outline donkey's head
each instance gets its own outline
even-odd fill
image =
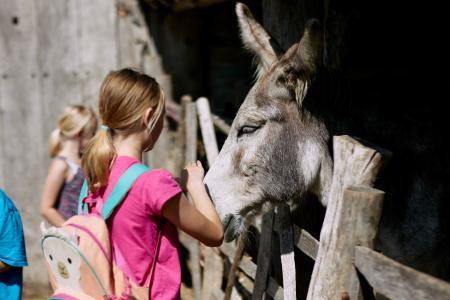
[[[301,198],[304,193],[316,189],[319,193],[327,183],[327,177],[331,169],[331,161],[327,144],[329,135],[322,120],[314,115],[305,105],[305,101],[313,101],[310,88],[322,63],[323,37],[321,26],[317,20],[312,20],[307,23],[301,40],[282,55],[277,55],[271,44],[271,38],[252,16],[246,6],[238,4],[236,8],[242,37],[245,46],[255,53],[258,61],[258,73],[257,80],[241,106],[233,123],[228,137],[218,157],[205,177],[205,181],[225,228],[225,239],[229,241],[235,238],[244,228],[244,219],[265,211],[274,204],[281,202],[291,203]]]

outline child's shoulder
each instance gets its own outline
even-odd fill
[[[60,157],[56,157],[52,159],[49,167],[49,171],[57,172],[61,172],[62,173],[66,171],[68,167],[66,160]]]
[[[178,184],[173,175],[171,172],[165,169],[160,168],[158,169],[152,169],[142,175],[142,181],[141,181],[146,187],[159,189],[160,188],[166,188],[170,186],[177,186]]]
[[[146,180],[157,180],[164,179],[171,180],[175,180],[174,177],[171,172],[167,170],[162,168],[157,168],[159,169],[150,169],[148,172],[144,173],[144,178],[145,176]]]

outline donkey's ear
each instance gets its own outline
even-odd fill
[[[312,73],[316,71],[317,67],[322,64],[323,56],[323,31],[322,26],[319,20],[315,19],[309,19],[305,25],[305,29],[302,37],[299,43],[293,46],[288,50],[286,54],[290,57],[291,62],[295,69],[300,70],[307,71],[308,73]]]
[[[236,8],[236,12],[238,19],[242,39],[245,47],[247,48],[257,55],[258,60],[258,75],[260,75],[270,67],[277,60],[277,56],[270,42],[274,42],[269,35],[259,23],[255,20],[247,6],[241,3],[237,3]]]

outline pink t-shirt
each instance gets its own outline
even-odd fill
[[[158,233],[157,228],[162,219],[162,207],[170,199],[181,192],[180,187],[169,172],[161,169],[157,169],[145,173],[138,178],[130,190],[127,196],[108,221],[112,240],[114,245],[113,250],[117,254],[116,246],[122,255],[126,264],[125,268],[118,263],[122,270],[134,281],[140,286],[149,286],[149,275],[157,242]],[[159,252],[151,286],[151,299],[180,299],[181,272],[179,257],[179,243],[177,230],[175,226],[166,219],[163,226]],[[111,170],[108,185],[101,198],[106,200],[120,176],[132,165],[141,162],[131,157],[125,156],[118,156],[115,161]],[[100,211],[103,204],[99,201],[96,208]]]

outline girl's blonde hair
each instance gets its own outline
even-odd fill
[[[99,130],[86,147],[82,159],[82,167],[88,183],[90,191],[95,191],[106,184],[108,180],[111,163],[116,155],[116,151],[112,142],[112,136],[117,133],[125,136],[143,129],[142,128],[145,113],[148,108],[153,108],[154,112],[147,128],[149,136],[157,123],[164,110],[165,103],[165,99],[163,91],[155,79],[141,72],[127,68],[109,73],[103,82],[100,90],[99,103],[99,112],[102,124],[108,128],[107,130]]]
[[[49,143],[48,152],[51,157],[55,157],[61,149],[61,144],[65,139],[72,138],[76,136],[81,133],[89,131],[94,131],[97,124],[96,115],[92,109],[81,105],[71,105],[66,108],[60,116],[58,120],[57,128],[52,132],[49,139]]]

